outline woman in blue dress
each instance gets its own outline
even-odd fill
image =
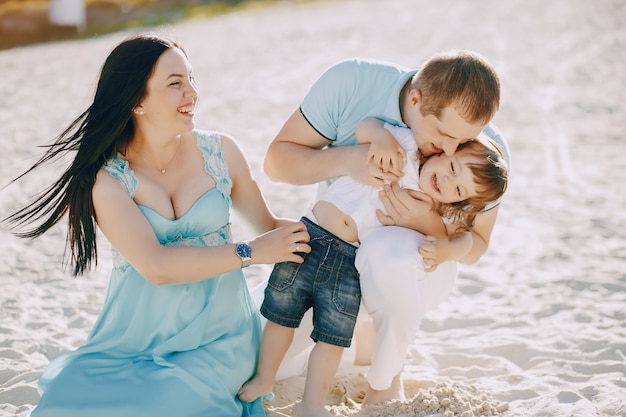
[[[66,171],[36,201],[6,219],[21,237],[39,237],[68,213],[68,238],[74,275],[83,274],[96,260],[96,226],[102,231],[113,247],[113,269],[102,310],[84,346],[53,360],[39,380],[41,399],[32,417],[136,417],[265,416],[262,403],[240,403],[236,391],[254,374],[261,334],[258,311],[250,299],[242,269],[251,263],[303,262],[297,252],[309,252],[307,232],[302,223],[275,217],[269,210],[250,172],[248,163],[235,141],[225,134],[195,130],[194,111],[199,95],[185,51],[177,43],[156,35],[142,34],[126,39],[111,52],[102,68],[93,103],[47,148],[47,152],[27,173],[44,163],[69,153],[74,156]],[[230,205],[260,234],[255,240],[234,244],[230,235]]]

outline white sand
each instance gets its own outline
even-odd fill
[[[408,401],[363,410],[360,416],[489,415],[516,416],[626,416],[626,188],[625,89],[626,81],[626,4],[620,0],[543,0],[509,1],[343,0],[308,4],[285,1],[275,7],[175,25],[170,30],[187,46],[202,96],[197,122],[199,127],[230,132],[240,140],[269,203],[279,215],[297,217],[304,213],[314,188],[298,188],[269,182],[262,172],[263,155],[270,140],[323,69],[335,61],[350,56],[374,57],[416,67],[435,51],[453,48],[473,49],[489,57],[500,73],[503,88],[502,105],[495,121],[508,138],[514,159],[513,176],[488,253],[475,265],[463,266],[455,293],[423,322],[407,359],[403,376]],[[26,416],[37,403],[36,381],[50,359],[83,343],[104,297],[110,263],[107,242],[101,241],[99,268],[88,276],[73,280],[60,266],[65,236],[62,227],[37,240],[25,242],[0,229],[0,416]],[[86,107],[92,95],[97,72],[109,50],[126,35],[116,34],[96,39],[64,42],[0,51],[0,178],[2,186],[34,161],[35,146],[49,141]],[[342,370],[329,397],[335,416],[356,416],[365,385],[364,368]],[[49,170],[34,175],[0,192],[0,213],[3,217],[48,183]],[[276,386],[276,400],[268,405],[269,416],[288,415],[301,392],[302,378],[293,378]],[[268,274],[268,267],[249,269],[251,287]]]

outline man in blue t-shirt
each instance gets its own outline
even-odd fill
[[[421,194],[402,189],[397,185],[398,171],[387,161],[367,161],[368,145],[358,145],[353,130],[363,118],[374,117],[391,124],[411,127],[420,152],[426,156],[443,152],[452,156],[459,144],[476,137],[482,132],[500,145],[508,162],[509,154],[506,143],[489,123],[499,106],[500,86],[498,77],[491,65],[480,55],[467,51],[450,51],[432,56],[419,71],[370,60],[353,59],[340,62],[327,69],[310,89],[300,106],[285,123],[269,147],[264,167],[271,180],[298,185],[321,183],[346,174],[362,183],[385,188],[381,197],[386,213],[379,212],[379,219],[387,226],[361,244],[358,252],[372,272],[365,277],[361,273],[361,287],[364,306],[372,318],[375,332],[365,405],[402,397],[401,372],[407,349],[423,315],[444,299],[450,290],[457,272],[446,267],[452,260],[469,264],[476,262],[486,251],[498,211],[498,201],[476,217],[473,231],[460,233],[445,240],[432,237],[442,235],[443,221],[431,208],[431,202]],[[371,134],[384,134],[382,129]],[[439,282],[434,287],[428,282]]]

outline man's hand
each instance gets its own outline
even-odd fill
[[[383,190],[379,194],[382,203],[385,209],[386,214],[377,209],[377,216],[380,222],[384,225],[395,225],[409,228],[417,231],[425,235],[431,235],[443,238],[447,236],[446,230],[442,220],[436,211],[432,210],[433,205],[432,200],[429,196],[421,192],[402,189],[397,182],[385,185]]]

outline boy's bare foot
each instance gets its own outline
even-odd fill
[[[244,402],[251,402],[255,401],[258,397],[264,396],[270,393],[273,387],[273,379],[268,383],[261,378],[255,377],[244,384],[240,389],[237,394],[240,400]]]
[[[293,409],[293,417],[332,417],[332,414],[323,406],[314,406],[308,405],[300,401]]]
[[[372,405],[376,404],[397,399],[401,400],[405,400],[406,398],[404,394],[402,381],[399,374],[392,381],[391,385],[388,389],[384,390],[374,390],[368,384],[368,388],[362,404],[364,406]]]

